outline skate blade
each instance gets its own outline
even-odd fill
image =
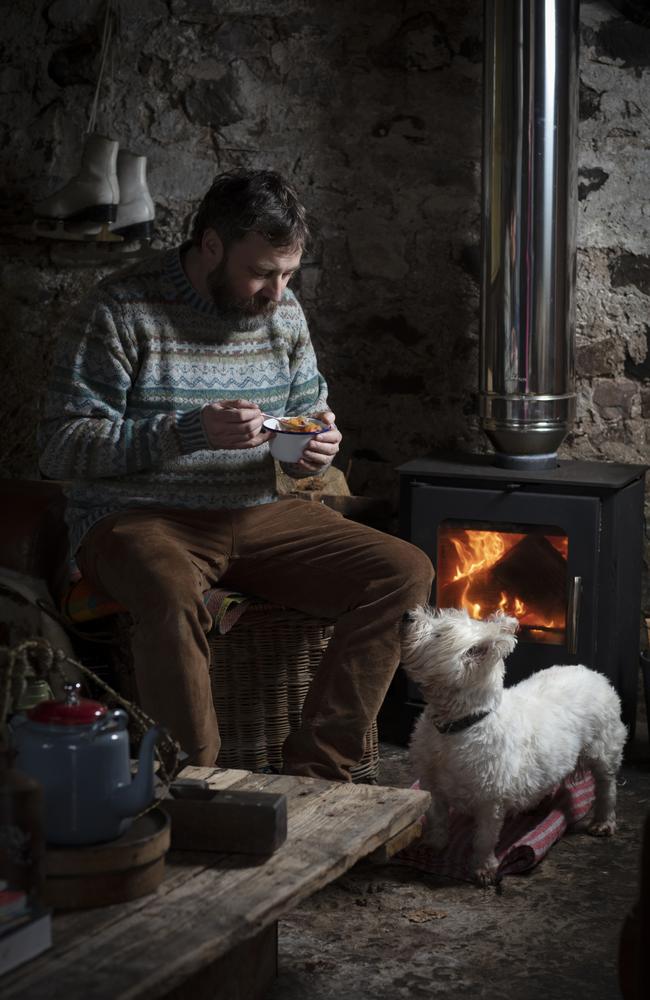
[[[110,231],[108,224],[103,224],[89,230],[87,225],[66,225],[61,219],[51,223],[40,220],[34,220],[32,224],[32,232],[37,237],[58,241],[90,243],[124,243],[123,237]]]
[[[89,241],[99,243],[123,243],[124,241],[122,236],[110,231],[108,224],[102,224],[102,225],[98,233],[89,234],[85,237]]]
[[[46,222],[42,220],[33,220],[31,230],[33,235],[38,238],[43,238],[53,240],[71,240],[80,241],[84,238],[79,234],[75,234],[67,230],[62,221]]]

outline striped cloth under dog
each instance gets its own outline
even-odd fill
[[[569,778],[530,812],[507,816],[496,849],[496,854],[499,865],[496,877],[497,882],[504,876],[522,873],[534,867],[569,829],[587,815],[594,801],[594,780],[591,772],[577,778]],[[452,811],[449,843],[443,852],[437,853],[420,839],[392,857],[391,863],[415,868],[431,874],[474,882],[469,863],[471,855],[474,825],[471,818]]]

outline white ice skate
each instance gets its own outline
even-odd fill
[[[78,173],[61,189],[35,205],[33,229],[36,235],[50,238],[79,240],[87,238],[82,231],[75,231],[75,223],[97,223],[97,231],[91,238],[97,240],[120,239],[110,232],[109,225],[116,220],[120,196],[117,172],[118,142],[92,132],[87,136]]]

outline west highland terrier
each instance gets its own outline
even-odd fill
[[[475,819],[472,866],[476,879],[484,885],[494,881],[497,869],[495,850],[506,814],[530,810],[572,773],[591,769],[595,782],[595,804],[587,829],[594,835],[608,836],[615,832],[616,778],[627,733],[622,721],[619,696],[604,676],[582,665],[555,666],[539,671],[513,687],[504,688],[505,659],[516,646],[517,619],[498,614],[486,620],[474,620],[463,610],[420,607],[404,615],[402,666],[423,692],[427,704],[414,729],[409,752],[422,788],[430,792],[433,800],[427,815],[426,842],[441,851],[448,841],[449,806]]]

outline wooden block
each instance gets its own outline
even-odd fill
[[[264,855],[271,855],[287,838],[287,801],[285,795],[258,791],[220,791],[198,789],[194,797],[167,798],[161,803],[171,820],[171,849]]]

